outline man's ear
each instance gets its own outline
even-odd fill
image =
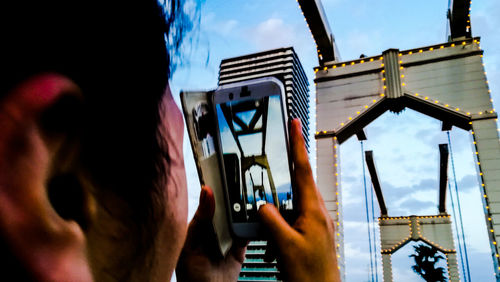
[[[85,229],[88,224],[92,201],[90,194],[80,185],[72,166],[77,153],[78,143],[77,133],[83,107],[79,89],[71,80],[59,74],[42,74],[33,77],[19,84],[0,100],[0,246],[7,248],[7,259],[18,262],[18,266],[11,269],[20,271],[36,280],[45,281],[88,281],[92,280],[89,266],[86,255]]]

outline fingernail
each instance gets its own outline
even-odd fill
[[[300,119],[298,118],[294,118],[292,121],[291,125],[294,126],[294,127],[298,125],[300,128],[301,124]]]
[[[205,203],[207,193],[205,187],[206,186],[202,186],[200,193],[199,203],[202,204],[200,203]]]

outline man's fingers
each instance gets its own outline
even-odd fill
[[[193,219],[200,220],[212,220],[213,217],[215,212],[215,199],[213,193],[213,192],[210,187],[206,186],[202,186],[200,193],[199,204],[198,208]]]
[[[315,184],[311,167],[309,162],[308,155],[304,140],[302,134],[302,127],[299,119],[293,119],[291,126],[292,155],[294,166],[296,189],[298,195],[299,207],[300,210],[307,209],[311,207],[317,206],[317,193],[315,190]]]
[[[248,240],[238,239],[234,239],[230,251],[233,256],[238,262],[243,263],[245,256],[246,249],[249,242]]]
[[[279,249],[282,250],[287,247],[289,242],[295,241],[299,235],[284,219],[274,205],[270,204],[265,205],[261,206],[258,213],[262,222],[270,232],[270,236],[276,244]]]
[[[193,218],[190,223],[188,228],[188,232],[185,244],[187,246],[194,248],[199,245],[202,241],[200,237],[208,238],[207,234],[214,231],[211,230],[211,223],[215,210],[215,201],[213,193],[211,189],[207,186],[203,186],[200,193],[199,204],[198,208]]]

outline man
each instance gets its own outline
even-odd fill
[[[209,229],[205,230],[215,208],[211,189],[203,187],[199,210],[187,229],[187,199],[182,147],[183,124],[182,117],[171,96],[168,79],[184,31],[191,27],[180,0],[167,1],[162,7],[154,0],[113,2],[88,0],[79,2],[55,0],[51,1],[14,1],[0,4],[1,45],[0,50],[0,251],[2,274],[15,280],[68,281],[169,281],[176,266],[179,281],[236,281],[243,257],[244,244],[236,244],[226,258],[217,258],[210,251]],[[264,206],[260,212],[263,223],[270,229],[284,278],[293,281],[338,281],[332,223],[315,187],[300,131],[300,122],[294,121],[291,133],[299,202],[300,217],[292,227],[285,222],[273,206]]]

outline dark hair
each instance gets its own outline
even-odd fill
[[[183,35],[193,27],[188,16],[184,13],[182,0],[166,0],[162,5],[155,0],[121,1],[86,0],[82,1],[54,0],[50,1],[4,1],[0,5],[0,80],[0,97],[19,82],[35,74],[46,72],[54,72],[66,75],[78,84],[83,91],[86,108],[81,144],[83,168],[103,190],[94,191],[102,201],[101,205],[106,206],[106,202],[100,194],[111,194],[118,197],[130,207],[131,234],[123,235],[137,237],[137,260],[144,260],[155,241],[158,223],[162,220],[162,212],[165,201],[162,189],[168,175],[164,175],[164,165],[169,163],[167,146],[159,134],[161,100],[171,71],[176,66],[171,63],[173,58],[177,58]],[[131,267],[138,262],[130,261]]]

